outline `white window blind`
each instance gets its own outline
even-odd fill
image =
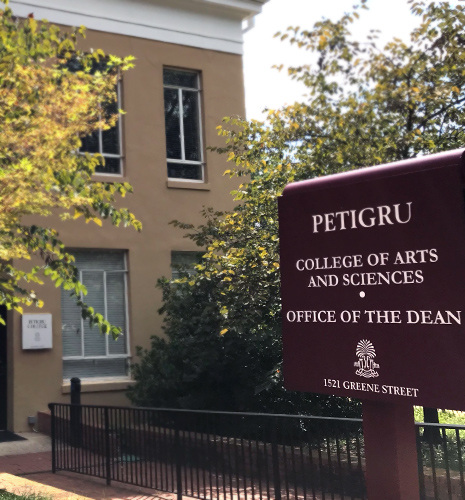
[[[73,377],[90,378],[127,375],[128,343],[126,283],[127,274],[125,253],[120,251],[84,251],[80,250],[74,252],[81,282],[86,286],[88,293],[84,298],[85,302],[99,312],[114,325],[122,328],[123,334],[116,340],[107,335],[101,335],[97,327],[90,327],[89,323],[81,318],[81,312],[67,291],[62,290],[61,308],[62,314],[63,360],[63,378],[67,380]]]

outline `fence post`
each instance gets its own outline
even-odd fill
[[[106,476],[106,484],[109,486],[111,483],[111,463],[110,434],[109,411],[109,407],[104,407],[104,430],[105,452]]]
[[[174,418],[175,436],[175,458],[176,480],[176,486],[177,500],[182,500],[182,494],[183,488],[182,479],[181,456],[180,436],[178,420],[173,413]]]
[[[73,446],[78,447],[82,446],[82,436],[81,413],[81,381],[78,377],[74,377],[70,380],[71,384],[71,388],[70,392],[71,400],[70,416],[71,436],[71,442]]]
[[[52,461],[52,473],[56,473],[56,436],[55,431],[56,433],[55,425],[56,427],[55,412],[55,406],[52,402],[48,406],[50,410],[51,414],[51,433]]]
[[[423,434],[423,440],[436,445],[442,443],[441,434],[439,428],[432,426],[425,426]],[[423,407],[423,411],[424,417],[423,419],[425,423],[432,423],[439,424],[438,410],[435,408],[431,408]]]
[[[420,429],[417,425],[415,429],[416,431],[417,456],[418,464],[418,470],[420,490],[420,497],[421,499],[425,498],[425,481],[423,469],[423,460],[421,442]]]
[[[278,419],[274,418],[272,421],[271,445],[272,455],[273,479],[274,490],[275,494],[275,500],[281,500],[281,491],[280,470],[279,466],[278,445],[277,440],[278,432],[277,434],[278,423]]]

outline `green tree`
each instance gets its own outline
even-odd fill
[[[444,3],[410,1],[413,14],[419,17],[418,27],[411,33],[409,41],[394,39],[379,50],[374,32],[363,42],[355,40],[349,31],[367,3],[363,0],[360,5],[337,21],[320,20],[309,30],[291,28],[277,36],[308,52],[311,64],[287,69],[290,77],[301,82],[307,88],[307,100],[276,110],[269,110],[265,123],[229,117],[217,130],[225,140],[225,147],[215,149],[226,156],[232,167],[224,173],[244,181],[232,194],[238,205],[230,212],[204,211],[205,223],[198,227],[175,222],[193,242],[206,250],[194,276],[187,276],[179,282],[162,284],[164,295],[165,329],[169,342],[154,339],[154,349],[141,353],[141,361],[134,372],[139,383],[160,365],[155,357],[164,356],[166,371],[159,377],[156,387],[146,399],[139,393],[138,403],[159,404],[160,390],[176,376],[177,402],[192,389],[183,376],[184,363],[210,380],[218,373],[207,364],[222,351],[229,340],[235,360],[229,383],[226,379],[221,390],[236,386],[247,407],[285,411],[318,411],[326,409],[352,412],[353,407],[331,398],[298,396],[284,392],[280,375],[281,358],[279,248],[277,201],[287,183],[346,170],[371,166],[459,147],[464,144],[465,102],[465,40],[462,33],[465,22],[465,8]],[[196,339],[201,339],[201,357],[193,358],[188,348],[177,358],[182,346],[196,348]],[[192,326],[208,310],[208,318],[196,329]],[[190,303],[190,307],[182,310],[183,301]]]
[[[77,49],[76,42],[85,35],[83,27],[67,33],[44,21],[37,22],[32,16],[22,20],[14,17],[7,0],[2,0],[6,7],[0,13],[0,119],[2,131],[0,135],[0,305],[22,312],[24,305],[43,306],[35,288],[42,284],[44,276],[75,295],[82,308],[83,315],[104,332],[119,333],[98,312],[86,306],[80,297],[87,292],[77,278],[72,255],[66,252],[55,229],[38,224],[30,225],[30,216],[35,216],[35,221],[45,222],[45,217],[58,213],[62,219],[73,219],[83,216],[86,221],[102,225],[102,219],[110,219],[112,224],[130,226],[139,230],[141,225],[127,209],[115,207],[116,199],[132,191],[130,184],[108,184],[94,181],[92,177],[96,167],[104,162],[100,155],[78,154],[82,139],[100,128],[107,129],[115,124],[118,115],[104,112],[116,101],[115,85],[121,73],[131,67],[131,57],[122,59],[97,50],[87,54]],[[43,260],[41,265],[26,265],[33,255]]]

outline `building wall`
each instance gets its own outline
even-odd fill
[[[196,223],[202,222],[199,213],[203,206],[212,206],[220,210],[233,206],[229,192],[235,187],[233,181],[222,175],[225,168],[225,158],[205,150],[206,170],[206,182],[167,181],[164,120],[163,77],[162,72],[164,66],[201,71],[204,146],[221,144],[221,139],[217,137],[216,128],[224,115],[244,115],[244,102],[242,60],[240,55],[129,36],[95,31],[90,31],[85,42],[87,49],[94,47],[119,55],[134,55],[136,67],[124,75],[123,88],[123,107],[127,113],[123,119],[124,176],[103,177],[108,181],[128,181],[133,185],[135,194],[126,197],[122,202],[143,222],[143,231],[139,234],[131,229],[115,228],[106,223],[103,228],[80,220],[64,222],[54,219],[41,222],[58,227],[61,238],[69,248],[120,249],[128,251],[128,283],[130,352],[134,356],[136,346],[149,347],[151,335],[160,335],[162,319],[157,312],[162,294],[154,287],[158,277],[170,275],[170,251],[175,250],[195,250],[195,246],[183,237],[183,232],[168,225],[174,219]],[[40,312],[51,312],[53,320],[53,349],[24,352],[21,345],[21,317],[15,313],[8,313],[8,428],[15,431],[28,430],[27,417],[47,408],[47,402],[69,402],[69,384],[62,381],[62,356],[60,292],[51,285],[45,285],[39,290],[46,304]],[[83,404],[129,404],[124,391],[128,384],[128,380],[82,382]]]

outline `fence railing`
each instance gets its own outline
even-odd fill
[[[416,423],[420,487],[420,498],[427,500],[465,500],[464,464],[465,460],[465,426],[458,425],[434,424]]]
[[[64,470],[105,478],[107,482],[119,481],[142,487],[177,493],[179,498],[184,495],[206,500],[225,499],[237,500],[258,499],[288,500],[307,499],[362,499],[366,498],[363,468],[364,460],[361,420],[279,415],[189,411],[160,409],[106,407],[57,404],[51,404],[52,421],[53,471]]]
[[[116,407],[58,404],[51,404],[52,424],[52,463],[54,471],[65,470],[106,479],[107,483],[118,481],[141,487],[176,493],[179,499],[184,495],[206,500],[228,499],[232,500],[365,499],[363,434],[361,420],[302,416]],[[421,500],[459,500],[465,498],[464,464],[465,460],[465,426],[420,423],[416,425]]]

